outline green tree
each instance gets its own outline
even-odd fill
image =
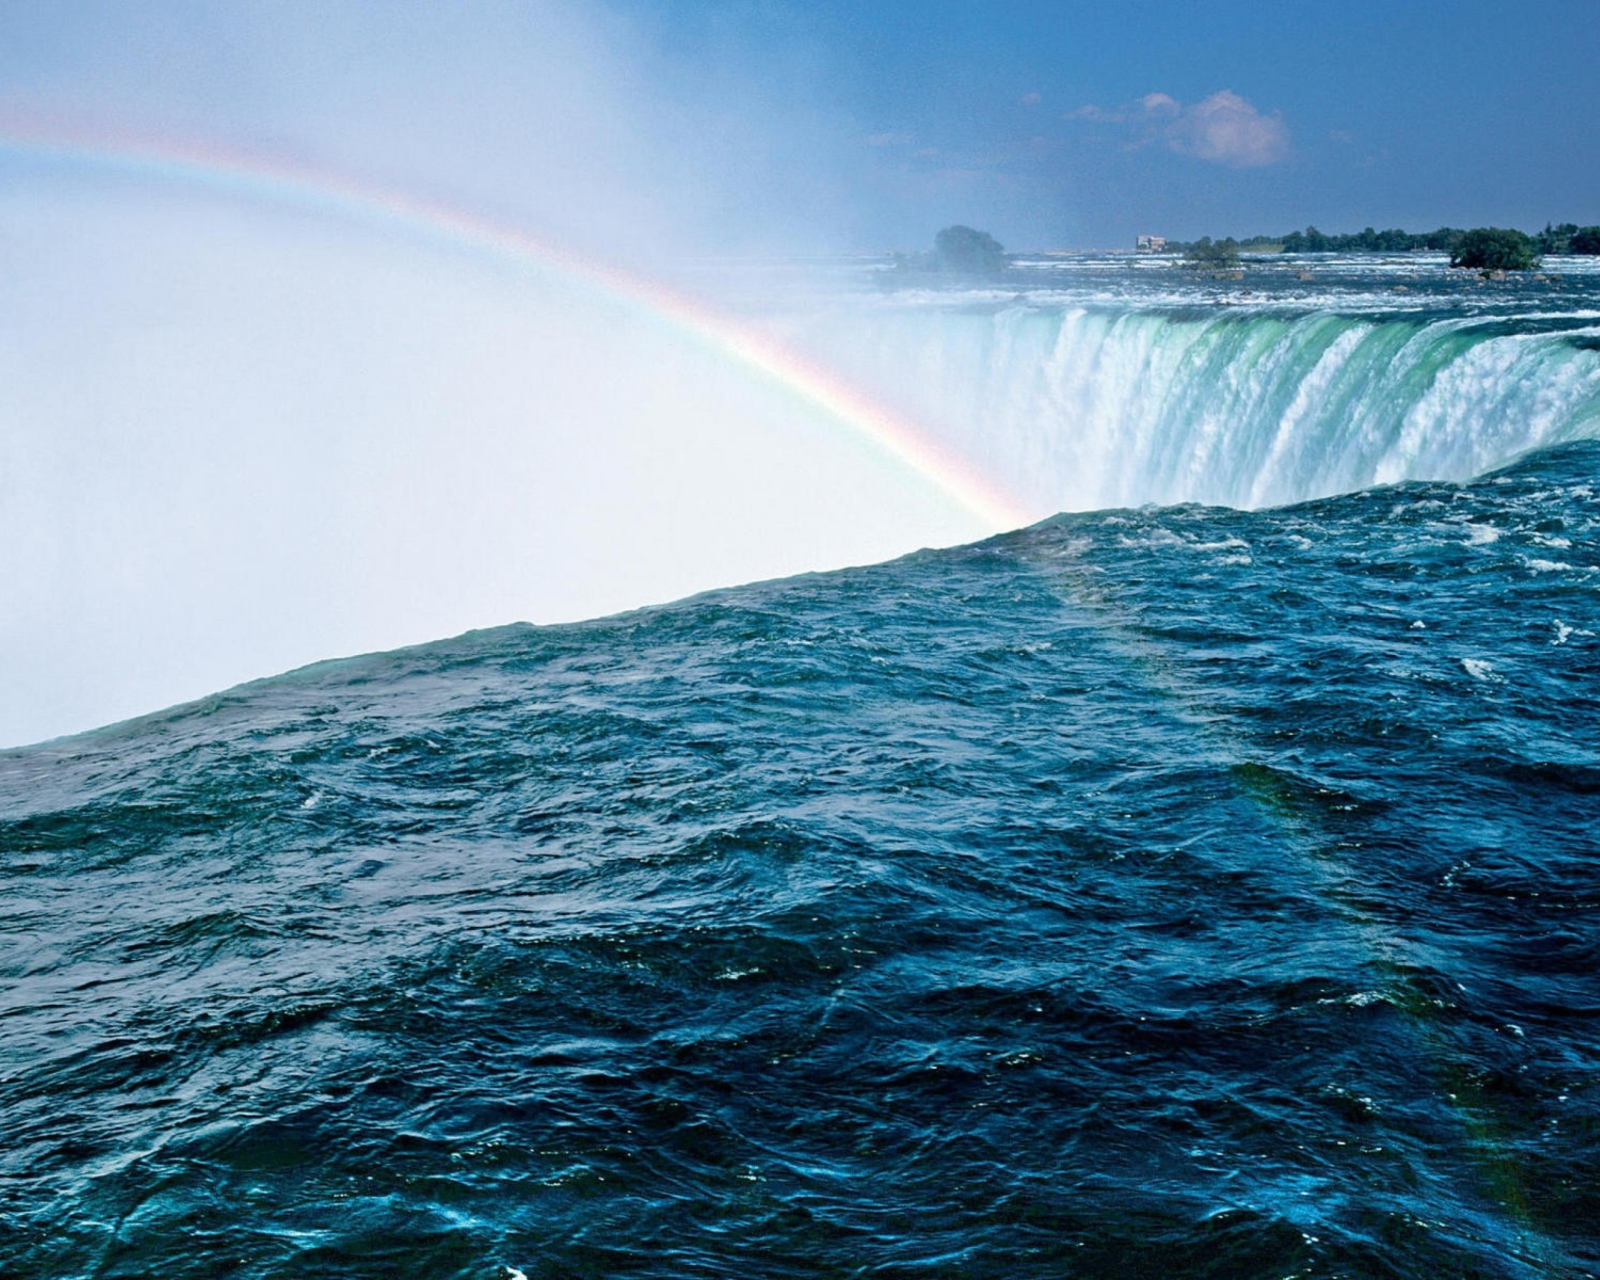
[[[1185,254],[1186,265],[1209,269],[1223,269],[1237,267],[1240,261],[1238,242],[1231,238],[1215,241],[1207,236],[1189,245]]]
[[[1518,271],[1530,269],[1540,264],[1534,241],[1524,233],[1513,229],[1491,228],[1477,228],[1466,232],[1452,251],[1451,266],[1490,270]]]
[[[942,230],[936,235],[932,264],[935,270],[962,274],[991,276],[1002,273],[1007,265],[1003,246],[987,233],[962,225],[955,225]]]
[[[1547,222],[1544,230],[1534,237],[1537,250],[1542,255],[1565,255],[1572,252],[1570,245],[1571,237],[1580,230],[1575,224],[1565,223],[1554,226]]]
[[[1330,243],[1328,237],[1313,225],[1306,228],[1304,232],[1291,232],[1283,238],[1284,253],[1321,253],[1331,251],[1333,247]]]
[[[1569,252],[1573,254],[1586,255],[1600,255],[1600,226],[1590,226],[1579,228],[1575,228],[1569,239]]]

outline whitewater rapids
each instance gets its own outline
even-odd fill
[[[1600,274],[1579,259],[1534,279],[1487,282],[1431,257],[1368,260],[1322,257],[1263,262],[1236,281],[1197,276],[1175,265],[1090,257],[1023,264],[1005,288],[853,291],[779,321],[786,336],[894,400],[1043,516],[1059,511],[1187,501],[1255,509],[1407,480],[1464,481],[1535,449],[1600,435]]]

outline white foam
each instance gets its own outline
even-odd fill
[[[1058,511],[1190,502],[1250,507],[1281,504],[1410,479],[1468,480],[1543,445],[1600,434],[1600,354],[1571,340],[1594,327],[1586,309],[1562,313],[1541,297],[1537,332],[1523,325],[1519,290],[1499,291],[1493,304],[1461,297],[1460,279],[1411,260],[1392,269],[1435,274],[1446,293],[1421,313],[1397,308],[1390,297],[1369,306],[1348,289],[1234,307],[1213,285],[1176,271],[1051,269],[1063,287],[997,296],[994,290],[897,293],[834,302],[824,314],[789,318],[781,335],[897,404],[1044,516]],[[1467,533],[1480,545],[1498,535],[1480,525]],[[1348,277],[1378,267],[1341,263]]]

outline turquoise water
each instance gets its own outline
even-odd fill
[[[1442,258],[1355,259],[1310,255],[1290,260],[1263,259],[1233,279],[1211,279],[1156,260],[1073,258],[1023,267],[1003,289],[951,291],[885,289],[869,297],[842,287],[827,306],[809,300],[784,317],[784,335],[896,402],[1041,513],[1189,501],[1252,507],[1283,504],[1409,479],[1467,480],[1531,450],[1600,433],[1600,260],[1558,259],[1539,277],[1492,281],[1448,268]]]
[[[1257,511],[1178,504],[1067,514],[986,542],[854,570],[757,584],[586,624],[489,630],[417,649],[323,664],[88,735],[0,753],[0,1273],[29,1277],[813,1277],[1583,1277],[1600,1273],[1600,893],[1593,836],[1600,813],[1600,443],[1574,438],[1469,481],[1411,481]]]

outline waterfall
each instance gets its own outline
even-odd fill
[[[1251,507],[1281,504],[1406,479],[1468,479],[1534,448],[1600,433],[1600,340],[1593,316],[1514,319],[1408,313],[1273,312],[1238,308],[946,304],[863,306],[799,328],[795,337],[903,406],[1041,511],[1189,501]]]

